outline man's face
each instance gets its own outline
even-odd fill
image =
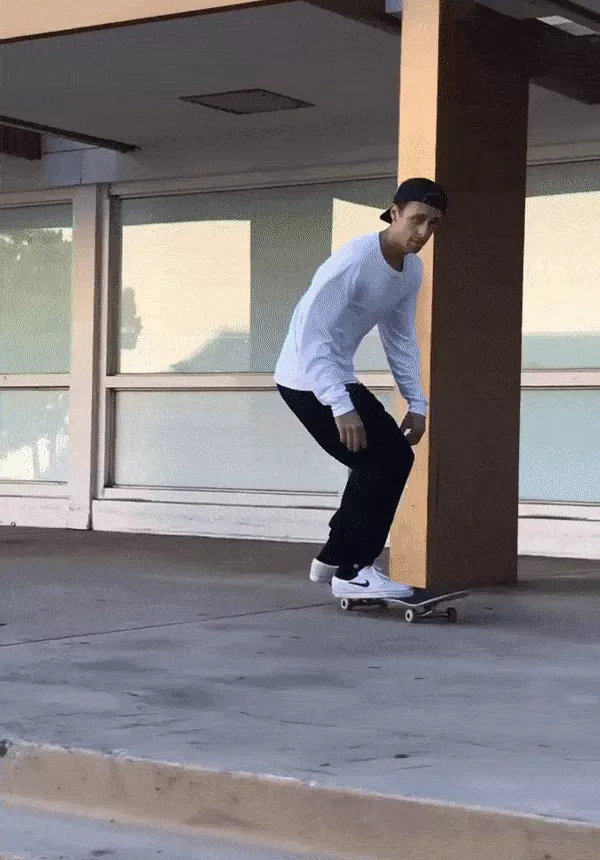
[[[392,224],[389,229],[389,235],[398,249],[406,253],[418,253],[431,237],[443,219],[443,215],[441,211],[427,204],[416,202],[409,202],[402,210],[395,204],[391,209]]]

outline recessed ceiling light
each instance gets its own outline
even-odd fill
[[[212,108],[218,110],[240,115],[298,109],[315,106],[313,104],[262,89],[248,89],[203,95],[182,97],[182,101]]]
[[[538,18],[539,21],[548,25],[555,27],[575,36],[585,36],[596,35],[597,31],[579,24],[567,18],[560,16],[549,16]]]

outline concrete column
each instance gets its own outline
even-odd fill
[[[423,176],[439,180],[449,192],[450,207],[445,225],[423,253],[425,275],[418,311],[418,333],[421,348],[424,386],[431,403],[429,432],[416,450],[417,460],[391,535],[391,577],[418,586],[473,586],[517,582],[518,477],[522,292],[529,77],[507,19],[468,0],[403,0],[399,160],[400,178]],[[404,404],[397,403],[399,416],[405,412]]]

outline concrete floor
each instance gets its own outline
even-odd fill
[[[307,568],[313,548],[306,545],[97,534],[0,531],[0,672],[0,732],[3,736],[233,770],[292,776],[310,781],[600,823],[600,562],[522,559],[520,588],[477,593],[459,605],[462,623],[407,625],[395,611],[341,612],[325,588],[307,582]]]

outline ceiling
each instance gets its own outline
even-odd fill
[[[343,150],[371,146],[376,141],[396,148],[398,108],[399,33],[376,29],[304,2],[275,5],[7,44],[1,46],[3,75],[0,114],[88,135],[124,142],[154,153],[183,146],[192,151],[249,149],[268,139],[273,149],[288,142]],[[587,105],[532,87],[530,137],[537,143],[600,139],[600,107]],[[246,88],[264,88],[314,104],[315,108],[239,117],[179,101],[180,97]]]
[[[331,116],[397,114],[397,86],[400,44],[397,37],[300,2],[256,8],[10,44],[3,46],[3,84],[0,99],[0,114],[144,146],[179,136],[211,137],[215,134],[241,133],[255,127],[291,127],[329,122]],[[178,101],[179,97],[253,87],[269,89],[316,105],[308,110],[238,117]]]

